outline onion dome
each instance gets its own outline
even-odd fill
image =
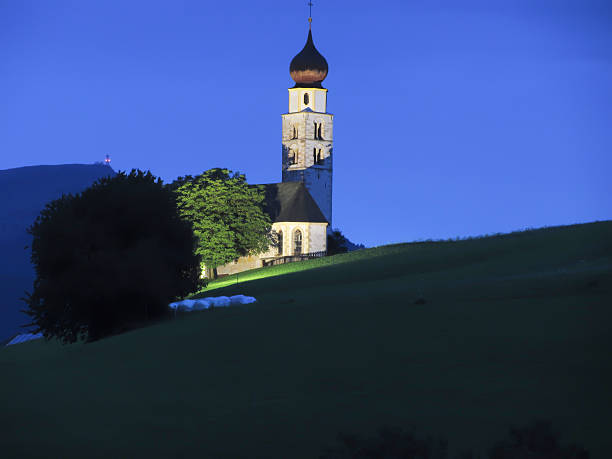
[[[296,83],[295,87],[322,88],[321,83],[326,77],[328,73],[328,65],[326,60],[318,51],[315,47],[313,42],[311,29],[309,31],[307,41],[303,49],[293,59],[290,64],[290,73],[291,77]]]

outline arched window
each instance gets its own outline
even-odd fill
[[[288,158],[288,164],[290,165],[294,165],[298,163],[298,152],[295,148],[293,145],[289,147]]]
[[[323,157],[322,149],[320,148],[316,148],[316,146],[313,150],[313,163],[315,164],[321,164],[324,158]]]
[[[292,139],[297,139],[298,137],[298,131],[297,126],[293,125],[295,126],[293,126]]]
[[[304,105],[309,105],[309,95],[308,93],[304,93],[304,99],[303,97],[304,103]]]
[[[321,122],[314,122],[314,139],[319,140],[323,140],[323,123]]]
[[[283,234],[282,230],[278,232],[277,251],[277,255],[282,256],[283,252]]]
[[[298,255],[302,253],[302,234],[301,230],[297,229],[296,228],[294,235],[294,255]]]

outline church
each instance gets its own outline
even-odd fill
[[[321,85],[328,73],[328,63],[315,47],[312,35],[312,19],[309,17],[309,31],[305,46],[290,62],[290,75],[296,85],[289,89],[288,112],[282,115],[282,182],[263,185],[265,189],[265,210],[273,221],[272,230],[278,234],[278,244],[262,254],[244,257],[217,268],[218,276],[228,275],[251,269],[287,262],[323,256],[327,253],[327,235],[331,230],[332,218],[333,130],[333,115],[327,112],[327,90]]]

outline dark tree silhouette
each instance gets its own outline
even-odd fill
[[[553,432],[550,421],[538,420],[525,427],[519,428],[511,428],[509,438],[498,442],[489,450],[489,459],[522,459],[526,458],[541,459],[587,459],[591,456],[588,451],[582,447],[577,445],[570,445],[563,447],[559,445],[557,435]]]
[[[133,170],[128,174],[121,172],[114,177],[101,179],[78,195],[65,195],[47,204],[28,231],[33,237],[31,258],[36,274],[33,290],[24,300],[28,309],[22,311],[32,317],[32,323],[25,326],[36,326],[46,339],[54,337],[65,343],[71,343],[81,338],[94,341],[111,334],[166,317],[169,303],[197,290],[204,284],[200,276],[200,257],[195,254],[197,242],[191,224],[180,216],[173,192],[163,186],[161,181],[148,172]]]
[[[337,439],[342,446],[327,449],[320,455],[320,459],[406,459],[447,459],[448,445],[446,440],[435,440],[430,436],[422,438],[417,437],[414,432],[404,431],[400,428],[385,426],[378,430],[378,436],[369,438],[357,435],[340,433]]]
[[[348,252],[348,241],[344,235],[343,235],[339,229],[334,229],[327,237],[327,255],[333,255]]]
[[[378,435],[373,437],[367,437],[359,435],[340,433],[337,438],[340,446],[324,449],[319,459],[448,459],[448,443],[445,439],[434,440],[431,436],[417,437],[413,431],[405,431],[398,427],[386,426],[378,430]],[[538,420],[522,428],[511,428],[509,438],[495,443],[486,456],[481,455],[469,450],[456,453],[453,457],[458,459],[589,459],[589,453],[585,448],[573,444],[563,447],[559,445],[557,436],[552,430],[550,421]]]

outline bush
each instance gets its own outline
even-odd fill
[[[419,438],[412,432],[405,432],[396,427],[384,427],[378,431],[378,437],[368,438],[358,435],[339,433],[338,438],[340,446],[325,449],[319,459],[448,459],[448,443],[444,440],[433,440],[432,437]],[[510,429],[510,438],[497,442],[488,452],[487,459],[589,459],[590,455],[586,449],[576,445],[562,447],[558,444],[557,435],[551,431],[551,423],[547,421],[536,421],[526,427]],[[462,451],[455,455],[455,459],[476,459],[481,457],[472,451]]]
[[[340,230],[334,229],[327,237],[327,255],[333,255],[348,252],[348,241],[344,235],[342,234]]]
[[[24,312],[33,318],[31,325],[35,325],[47,340],[54,337],[65,343],[71,343],[82,337],[92,341],[152,320],[160,320],[169,314],[168,304],[202,287],[200,259],[195,253],[197,242],[190,223],[180,217],[172,191],[163,187],[162,182],[151,174],[133,170],[129,175],[121,172],[114,177],[101,179],[80,194],[64,196],[47,204],[28,231],[33,236],[32,259],[36,274],[33,290],[24,300],[28,308]]]
[[[339,433],[338,439],[342,446],[325,450],[319,459],[342,459],[346,458],[363,459],[370,458],[419,459],[447,459],[447,442],[443,440],[434,441],[431,437],[419,438],[412,432],[405,432],[398,428],[387,426],[379,429],[377,437],[368,438],[357,435]]]
[[[532,422],[528,427],[510,429],[509,438],[496,443],[489,452],[489,459],[521,459],[525,458],[536,459],[587,459],[590,457],[588,452],[584,448],[574,445],[570,445],[566,447],[561,447],[558,442],[557,435],[552,431],[550,422],[541,420]]]

